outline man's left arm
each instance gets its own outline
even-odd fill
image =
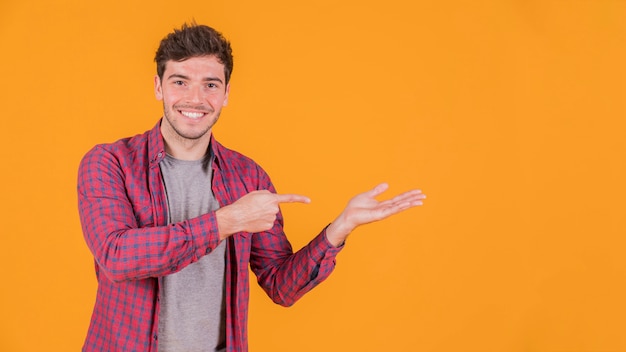
[[[326,228],[308,244],[294,254],[291,246],[282,230],[282,215],[278,213],[276,224],[270,231],[254,234],[252,238],[252,245],[250,261],[251,267],[257,278],[260,285],[274,302],[283,306],[291,306],[306,293],[323,281],[330,275],[335,266],[335,257],[344,246],[335,247],[328,240],[326,234]]]
[[[294,254],[283,230],[283,219],[279,211],[274,227],[268,231],[254,234],[252,240],[251,267],[257,276],[259,283],[274,302],[284,306],[289,306],[293,304],[306,293],[327,278],[335,267],[335,257],[342,248],[348,236],[357,226],[381,220],[415,206],[421,205],[425,197],[420,190],[409,191],[384,201],[379,201],[375,198],[389,187],[385,184],[381,184],[371,190],[360,194],[352,198],[339,216],[306,246]]]

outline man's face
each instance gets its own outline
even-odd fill
[[[162,122],[161,129],[165,138],[169,137],[178,139],[182,142],[196,140],[209,139],[211,129],[218,119],[222,109],[227,103],[229,87],[225,81],[224,67],[215,56],[203,56],[201,57],[193,57],[183,61],[168,61],[166,65],[162,80],[156,75],[155,80],[155,90],[156,98],[163,101],[164,111],[164,118]]]

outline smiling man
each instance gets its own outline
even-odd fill
[[[207,26],[193,24],[183,26],[163,39],[156,53],[157,73],[154,82],[156,99],[163,101],[163,116],[149,132],[109,144],[97,145],[85,155],[80,165],[78,179],[79,211],[85,240],[94,257],[98,289],[90,326],[83,351],[247,351],[247,323],[249,276],[248,266],[252,269],[260,285],[274,302],[288,307],[330,275],[335,265],[335,258],[350,233],[358,226],[382,219],[422,203],[425,196],[418,190],[409,191],[384,201],[375,200],[388,186],[382,184],[351,199],[341,214],[306,246],[294,253],[283,231],[283,220],[278,204],[292,202],[309,203],[308,197],[295,194],[277,194],[267,174],[252,160],[223,146],[213,137],[212,130],[228,100],[233,61],[230,43],[218,32]]]

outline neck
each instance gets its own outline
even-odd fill
[[[188,139],[176,134],[173,135],[162,130],[162,134],[164,141],[166,153],[179,160],[201,160],[207,153],[211,137],[211,133],[210,131],[200,138],[196,139]]]

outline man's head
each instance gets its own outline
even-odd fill
[[[154,82],[156,99],[163,101],[164,114],[161,123],[161,132],[165,142],[166,151],[173,156],[186,159],[197,157],[188,153],[198,146],[203,156],[210,141],[212,128],[219,118],[223,107],[227,105],[230,87],[229,80],[233,65],[230,44],[215,30],[207,26],[193,24],[184,26],[164,38],[156,54],[157,70]]]
[[[194,57],[211,56],[215,56],[224,66],[225,83],[228,84],[233,70],[233,61],[232,50],[229,42],[217,31],[209,26],[193,24],[184,24],[180,29],[176,29],[162,40],[155,56],[155,61],[157,65],[157,74],[162,81],[167,62],[171,60],[180,62]]]

